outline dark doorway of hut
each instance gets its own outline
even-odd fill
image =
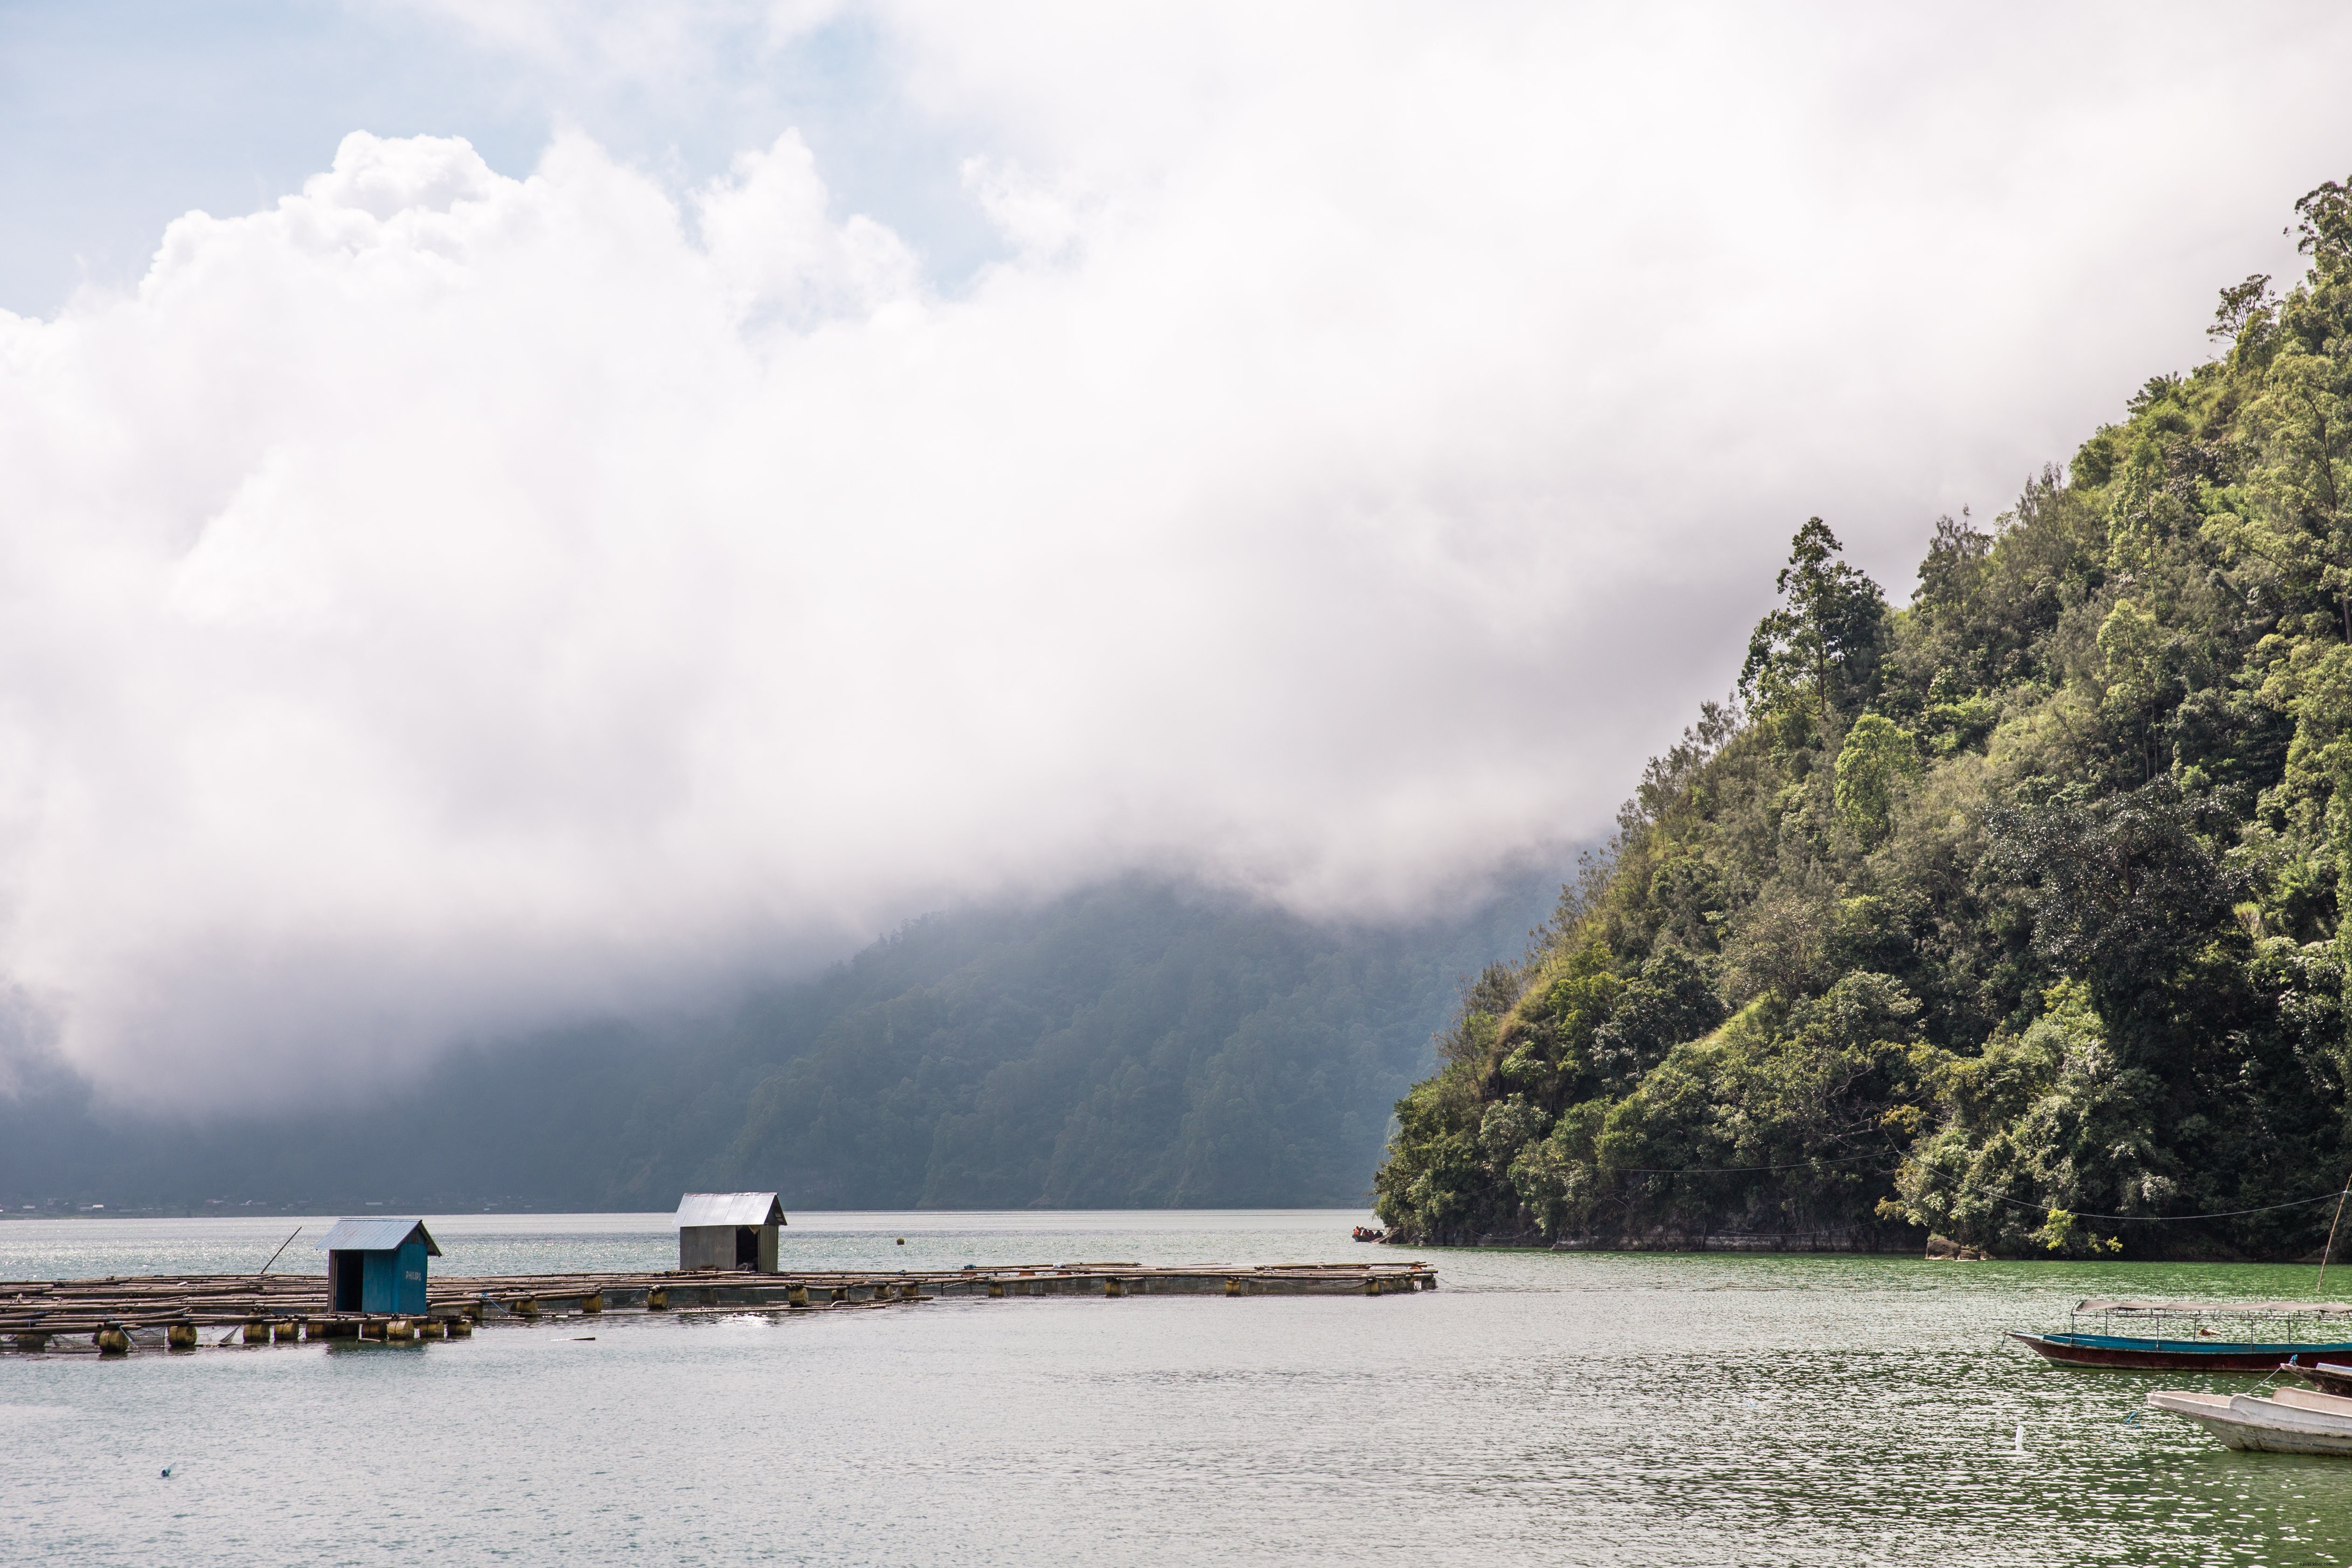
[[[756,1226],[737,1226],[735,1231],[734,1265],[737,1270],[757,1271],[760,1264],[760,1232]]]
[[[335,1251],[330,1253],[331,1310],[338,1312],[357,1312],[362,1310],[364,1263],[364,1255],[356,1251]]]

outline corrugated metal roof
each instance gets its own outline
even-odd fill
[[[314,1247],[319,1249],[374,1251],[395,1250],[406,1243],[412,1234],[422,1237],[429,1256],[439,1257],[443,1254],[419,1219],[385,1217],[345,1217],[339,1220]]]
[[[713,1226],[760,1226],[787,1223],[776,1193],[688,1194],[683,1195],[674,1222],[680,1227]]]

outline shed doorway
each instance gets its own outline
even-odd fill
[[[362,1310],[365,1256],[359,1251],[335,1251],[330,1253],[331,1310],[338,1312],[356,1312]]]
[[[757,1271],[760,1264],[760,1232],[757,1226],[736,1226],[735,1230],[734,1266],[736,1269],[745,1271]]]

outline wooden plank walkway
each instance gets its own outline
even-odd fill
[[[524,1324],[552,1317],[609,1312],[679,1313],[872,1309],[959,1296],[1001,1299],[1036,1296],[1393,1294],[1436,1289],[1435,1270],[1419,1262],[1165,1267],[1120,1262],[977,1267],[948,1270],[744,1272],[617,1272],[432,1278],[424,1317],[399,1317],[331,1311],[324,1275],[148,1277],[58,1281],[0,1281],[0,1347],[21,1352],[77,1350],[115,1356],[148,1347],[177,1350],[341,1338],[399,1341],[467,1337],[479,1323]]]

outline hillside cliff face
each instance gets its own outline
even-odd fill
[[[1382,1217],[1406,1238],[1638,1241],[1731,1232],[1914,1247],[1931,1231],[2001,1254],[2282,1257],[2316,1249],[2348,1163],[2345,900],[2352,896],[2352,192],[2330,183],[2297,204],[2309,272],[2281,298],[2260,278],[2223,291],[2211,363],[2150,381],[2063,471],[2046,471],[1990,529],[1938,521],[1908,608],[1892,609],[1817,519],[1801,530],[1727,707],[1709,706],[1677,747],[1650,763],[1609,847],[1593,858],[1525,962],[1488,968],[1441,1042],[1442,1069],[1407,1094],[1377,1187]]]

